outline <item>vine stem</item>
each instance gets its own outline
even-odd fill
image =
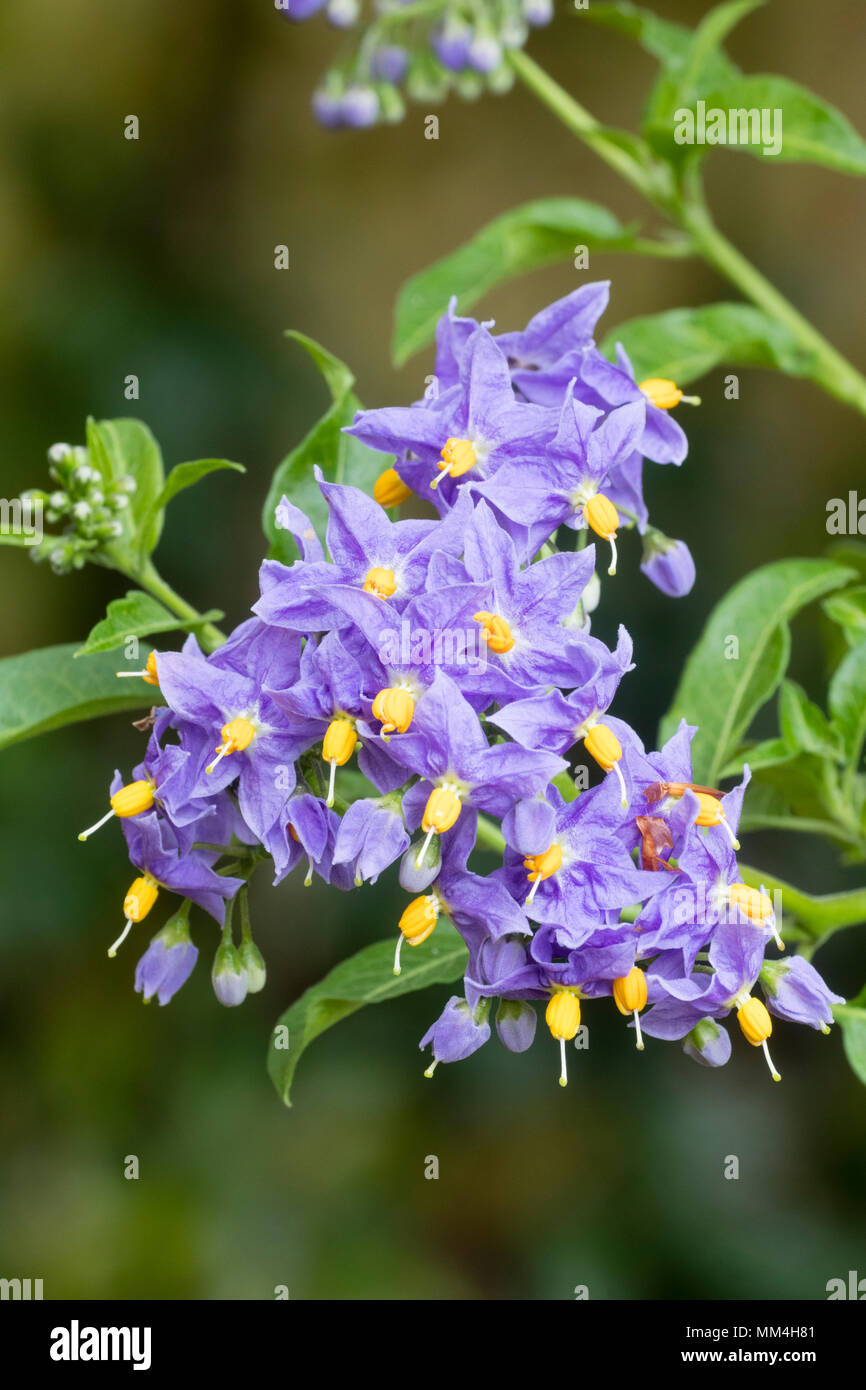
[[[128,573],[130,577],[155,598],[164,604],[169,610],[195,630],[206,652],[213,652],[227,640],[225,634],[213,624],[204,620],[201,614],[175,591],[161,576],[150,561],[146,561],[140,570]]]
[[[704,199],[698,169],[694,163],[686,174],[682,190],[676,187],[669,167],[655,160],[647,147],[634,138],[635,155],[616,141],[596,119],[524,51],[510,51],[507,58],[519,79],[566,127],[676,225],[689,234],[693,250],[759,308],[787,331],[804,354],[799,370],[840,400],[866,415],[866,379],[717,228]]]

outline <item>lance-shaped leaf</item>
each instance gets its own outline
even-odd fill
[[[434,984],[452,983],[463,975],[468,957],[466,946],[456,929],[446,920],[441,918],[432,936],[420,946],[403,954],[401,975],[393,976],[393,964],[396,936],[366,947],[338,965],[317,984],[308,989],[281,1017],[273,1030],[268,1059],[268,1072],[285,1104],[291,1105],[290,1092],[300,1058],[311,1043],[326,1030],[366,1005],[383,1002]]]
[[[362,406],[352,390],[354,378],[349,368],[315,341],[291,330],[286,335],[298,342],[311,356],[327,382],[332,398],[332,405],[280,464],[274,473],[263,510],[263,528],[270,545],[269,556],[289,564],[298,557],[297,548],[291,536],[276,525],[276,509],[284,494],[310,518],[320,538],[324,538],[329,510],[313,474],[314,465],[319,465],[328,481],[350,484],[370,493],[378,476],[392,464],[392,458],[369,448],[359,440],[342,432]]]
[[[790,641],[787,623],[801,608],[846,583],[854,572],[824,559],[793,559],[763,566],[736,585],[712,612],[700,640],[688,660],[670,710],[662,722],[661,738],[669,737],[682,717],[700,726],[693,745],[695,779],[713,786],[747,731],[757,711],[776,692],[787,666]]]
[[[164,485],[164,468],[159,445],[146,425],[136,419],[123,419],[96,421],[91,418],[87,423],[86,439],[92,465],[99,469],[106,481],[115,481],[125,476],[131,477],[135,484],[128,507],[118,515],[123,534],[104,548],[106,553],[118,559],[118,567],[123,568],[136,563],[140,557],[150,555],[157,543],[162,529],[162,512],[153,507]]]
[[[789,332],[758,309],[748,305],[725,302],[693,308],[679,308],[629,320],[607,334],[602,344],[602,352],[613,359],[617,342],[623,344],[632,362],[638,380],[660,375],[684,385],[720,365],[771,367],[796,375],[812,375],[814,370],[812,359],[798,345]]]
[[[828,706],[843,746],[848,768],[847,779],[851,780],[859,765],[866,733],[866,640],[850,650],[831,679],[828,696]]]
[[[123,598],[111,601],[108,605],[105,617],[94,626],[83,646],[75,652],[76,658],[93,653],[105,652],[121,647],[131,638],[138,638],[172,630],[193,630],[204,623],[218,621],[225,615],[217,609],[204,614],[194,623],[184,622],[151,596],[139,590],[132,590]]]
[[[216,471],[229,470],[245,473],[246,469],[241,464],[223,459],[207,458],[177,464],[169,473],[164,485],[153,502],[142,524],[142,534],[146,537],[161,526],[161,516],[169,502],[180,492],[194,485],[203,478]]]
[[[838,109],[800,85],[784,77],[770,74],[739,75],[735,80],[702,93],[705,142],[678,146],[683,152],[704,153],[714,145],[742,151],[758,157],[767,165],[777,162],[812,162],[850,175],[866,175],[866,142]],[[654,132],[660,138],[673,138],[674,113],[670,117],[654,115]],[[697,138],[699,121],[696,100],[683,101],[680,110],[691,112],[688,121]],[[715,112],[721,112],[717,130],[713,124]],[[686,130],[686,118],[682,117],[682,128]]]
[[[627,250],[635,248],[634,229],[625,227],[607,208],[579,198],[553,198],[529,202],[495,219],[459,249],[410,278],[401,289],[397,301],[392,349],[395,364],[400,365],[432,339],[437,320],[446,310],[451,296],[457,295],[459,311],[465,312],[486,292],[504,280],[551,263],[572,264],[576,245],[586,245],[592,250]]]
[[[0,659],[0,749],[53,729],[94,717],[150,707],[155,692],[141,682],[117,679],[117,658],[112,655],[90,655],[74,661],[77,643],[71,643]]]

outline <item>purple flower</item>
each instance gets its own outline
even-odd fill
[[[394,84],[399,84],[405,75],[408,66],[409,56],[407,50],[396,45],[385,45],[375,51],[371,60],[371,71],[377,79]]]
[[[353,803],[344,814],[337,833],[332,862],[336,864],[349,864],[352,868],[356,887],[366,880],[375,882],[382,871],[399,858],[410,842],[404,825],[398,799],[385,798],[381,800],[362,799]]]
[[[844,997],[834,994],[811,964],[799,954],[774,961],[766,961],[761,969],[760,980],[770,1012],[789,1021],[806,1024],[814,1029],[826,1032],[833,1021],[832,1006],[846,1003]]]
[[[480,1016],[477,1020],[474,1012],[465,1000],[457,996],[451,996],[440,1017],[425,1034],[418,1047],[432,1046],[434,1060],[425,1072],[426,1077],[432,1076],[436,1066],[441,1062],[453,1062],[465,1059],[476,1051],[489,1039],[491,1030],[486,1016],[487,1008],[482,1004],[479,1009]]]
[[[166,1005],[188,979],[198,958],[198,951],[190,939],[188,917],[182,908],[155,936],[137,964],[135,974],[135,990],[142,994],[144,1002],[148,1002],[156,994],[161,1006]]]
[[[680,597],[689,593],[694,585],[696,574],[694,561],[687,545],[682,540],[672,540],[651,528],[646,534],[641,569],[660,590],[670,597]]]
[[[226,900],[232,898],[242,884],[240,879],[218,874],[212,867],[220,857],[218,852],[193,849],[181,852],[176,835],[169,823],[155,810],[121,821],[128,848],[130,861],[140,873],[150,875],[159,887],[164,887],[194,902],[221,924],[224,920]]]
[[[473,38],[473,32],[471,26],[454,14],[449,12],[441,26],[433,30],[431,37],[431,45],[443,66],[454,72],[460,71],[467,65],[469,48]]]
[[[731,1040],[726,1028],[711,1018],[704,1018],[699,1021],[683,1040],[683,1052],[701,1065],[712,1067],[725,1065],[731,1056]]]

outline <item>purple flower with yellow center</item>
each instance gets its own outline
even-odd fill
[[[644,1019],[644,1031],[651,1036],[667,1039],[684,1038],[701,1019],[723,1017],[734,1009],[743,1035],[751,1045],[762,1048],[773,1081],[781,1079],[769,1054],[768,1040],[772,1033],[772,1022],[764,1003],[751,993],[764,964],[765,934],[749,922],[722,921],[714,931],[708,954],[708,970],[698,969],[684,976],[678,952],[662,953],[649,967],[647,973],[652,1008]]]
[[[555,554],[521,569],[514,541],[498,524],[489,506],[479,501],[465,535],[464,565],[471,579],[491,582],[490,608],[477,611],[472,618],[480,625],[487,651],[486,665],[460,682],[469,699],[474,693],[486,696],[485,703],[513,701],[529,690],[553,686],[589,690],[611,657],[604,645],[580,632],[574,624],[580,617],[580,600],[594,569],[594,552],[591,547],[582,552]]]
[[[395,755],[406,768],[423,779],[405,795],[403,803],[408,825],[420,823],[428,839],[454,825],[464,808],[471,806],[501,817],[524,795],[532,795],[544,788],[553,776],[564,769],[565,761],[550,754],[523,748],[516,744],[489,744],[477,715],[454,682],[441,670],[420,705],[411,729],[394,743]]]
[[[381,736],[386,740],[405,732],[411,726],[416,706],[441,669],[462,684],[465,677],[486,665],[487,653],[474,615],[489,601],[491,585],[462,582],[458,561],[458,583],[445,576],[440,585],[437,561],[448,558],[441,552],[432,558],[430,574],[436,585],[433,590],[410,601],[399,615],[371,595],[346,586],[333,589],[332,598],[370,647],[371,684],[365,687],[365,694],[373,690],[371,716],[381,724]]]
[[[587,751],[605,772],[613,771],[620,788],[622,810],[628,805],[629,796],[621,766],[624,748],[642,745],[628,725],[606,713],[624,673],[631,669],[632,643],[625,629],[620,627],[616,650],[612,653],[600,643],[592,647],[598,658],[598,668],[588,685],[565,695],[558,689],[512,701],[488,718],[526,748],[542,749],[561,754],[566,752],[581,739]]]
[[[558,362],[538,372],[515,374],[515,383],[530,400],[544,406],[558,405],[572,377],[577,377],[576,394],[588,405],[607,411],[632,403],[644,402],[646,406],[644,425],[637,448],[638,452],[654,462],[680,464],[687,455],[687,441],[681,426],[667,413],[679,403],[699,404],[698,397],[686,397],[673,382],[660,378],[649,378],[638,384],[625,350],[618,344],[616,350],[616,362],[612,363],[590,344],[584,352],[565,354]]]
[[[358,747],[358,766],[378,790],[385,792],[393,790],[407,780],[404,770],[389,753],[387,745],[364,718],[371,699],[366,692],[380,685],[383,678],[381,669],[365,644],[361,644],[363,660],[357,658],[337,632],[329,632],[318,645],[308,641],[302,657],[300,680],[288,690],[268,692],[305,748],[322,739],[322,758],[330,770],[326,804],[333,805],[336,787],[336,770],[347,763]]]
[[[555,940],[564,953],[584,946],[602,924],[610,922],[609,915],[643,901],[664,887],[659,875],[636,868],[617,831],[623,817],[615,784],[608,780],[567,803],[555,786],[548,787],[547,798],[556,814],[552,838],[544,852],[530,852],[527,845],[538,840],[524,841],[509,828],[513,838],[506,853],[504,877],[510,892],[536,922],[556,928]]]
[[[426,404],[361,411],[348,431],[373,448],[402,458],[408,449],[412,460],[399,462],[397,470],[404,482],[420,496],[430,498],[435,493],[442,508],[454,502],[460,478],[479,483],[492,476],[507,459],[521,459],[527,467],[537,459],[553,437],[557,421],[551,411],[515,402],[507,360],[483,324],[474,330],[466,345],[460,364],[458,385],[439,398],[433,410]]]
[[[261,841],[276,820],[295,784],[294,761],[309,744],[308,731],[294,729],[263,684],[284,669],[282,659],[273,664],[267,657],[269,642],[275,649],[294,644],[285,633],[271,629],[269,637],[248,649],[245,675],[212,659],[204,660],[178,653],[159,653],[157,661],[161,689],[177,719],[195,728],[200,736],[200,752],[191,795],[204,797],[236,782],[242,818]]]
[[[562,525],[579,530],[587,528],[610,543],[612,556],[608,574],[616,573],[616,538],[621,519],[611,498],[617,487],[622,491],[623,469],[634,460],[644,426],[646,402],[641,401],[627,404],[604,415],[576,398],[572,381],[565,392],[554,437],[545,451],[529,468],[509,461],[476,491],[513,523],[525,529],[527,554],[532,553]]]
[[[107,952],[113,957],[135,923],[142,921],[155,905],[160,888],[165,888],[195,903],[221,924],[224,918],[226,900],[232,898],[242,884],[242,880],[217,873],[212,866],[222,857],[219,852],[194,849],[181,850],[171,825],[154,810],[122,822],[130,859],[138,874],[126,894],[123,906],[125,921],[124,930]]]
[[[429,891],[414,898],[401,915],[394,964],[394,975],[400,974],[400,957],[404,940],[411,948],[422,944],[432,933],[440,916],[444,915],[454,924],[470,948],[470,957],[485,941],[530,934],[531,929],[528,920],[508,891],[500,876],[495,874],[483,877],[468,870],[467,861],[475,842],[477,823],[477,813],[470,811],[460,816],[452,828],[442,832],[442,852],[439,872]],[[416,851],[416,862],[422,860],[427,845]]]
[[[567,359],[573,366],[557,395],[546,393],[547,398],[539,403],[559,408],[564,390],[587,350],[594,345],[593,334],[598,320],[608,305],[610,281],[600,281],[585,285],[547,306],[534,316],[523,330],[497,335],[495,340],[506,356],[511,370],[514,388],[532,402],[539,398],[531,391],[536,381],[544,379],[544,373]]]
[[[315,473],[329,506],[327,545],[333,564],[314,557],[322,550],[311,525],[297,509],[280,513],[301,536],[309,530],[304,546],[309,557],[289,567],[266,559],[260,571],[261,595],[253,610],[268,624],[298,632],[324,632],[347,625],[347,616],[331,601],[331,591],[336,585],[363,589],[397,612],[413,597],[425,592],[428,568],[434,552],[443,551],[458,556],[462,549],[462,533],[472,509],[467,497],[462,506],[441,521],[412,519],[392,522],[381,505],[355,487],[325,483],[319,468]]]
[[[161,1006],[166,1005],[188,979],[197,961],[198,951],[192,942],[189,931],[188,903],[177,912],[153,938],[144,954],[137,963],[135,974],[135,988],[146,1004],[156,995]]]

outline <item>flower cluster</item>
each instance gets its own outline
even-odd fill
[[[130,496],[135,490],[135,480],[127,475],[111,480],[91,464],[87,447],[56,443],[48,451],[49,471],[54,487],[50,492],[34,489],[24,494],[24,500],[32,507],[40,507],[45,521],[54,524],[61,523],[63,532],[52,536],[30,550],[32,558],[38,562],[47,558],[55,573],[64,574],[83,567],[96,551],[118,538],[124,532],[120,514],[129,506]]]
[[[513,83],[513,73],[507,62],[507,51],[522,48],[532,27],[547,25],[553,17],[553,0],[441,0],[441,4],[424,0],[377,0],[372,17],[364,14],[360,0],[281,0],[277,7],[291,20],[301,21],[321,12],[336,29],[357,31],[357,42],[347,41],[344,53],[328,71],[313,97],[313,110],[323,126],[369,127],[381,122],[399,121],[405,113],[404,94],[414,101],[434,105],[452,91],[466,99],[476,99],[486,91],[503,94]]]
[[[613,650],[589,630],[599,585],[591,532],[609,544],[612,575],[621,519],[646,533],[642,462],[681,463],[687,442],[668,412],[684,398],[672,381],[636,382],[623,352],[612,365],[595,348],[591,335],[608,287],[590,284],[545,309],[521,332],[500,335],[449,310],[439,325],[434,391],[411,407],[361,411],[349,432],[394,459],[376,483],[375,497],[316,475],[329,511],[326,536],[285,496],[276,517],[298,546],[294,564],[265,560],[253,614],[209,657],[189,638],[181,652],[153,652],[141,674],[167,702],[154,711],[146,755],[127,786],[115,778],[108,816],[120,817],[137,875],[124,902],[124,935],[148,914],[163,887],[185,901],[139,962],[135,988],[164,1004],[187,978],[197,959],[187,926],[190,901],[224,928],[212,976],[219,1000],[231,1006],[264,983],[264,966],[249,931],[245,881],[260,862],[270,862],[277,883],[296,867],[346,891],[398,864],[400,884],[412,895],[399,920],[393,969],[400,973],[402,948],[420,949],[447,918],[468,947],[464,984],[422,1041],[437,1063],[467,1057],[489,1039],[491,1007],[501,1042],[517,1052],[531,1045],[539,1000],[565,1066],[565,1043],[579,1035],[583,1002],[609,999],[634,1028],[635,1038],[682,1039],[687,1054],[707,1065],[721,1065],[732,1049],[723,1019],[734,1014],[747,1041],[768,1053],[772,1014],[827,1030],[835,997],[803,957],[765,959],[769,945],[780,946],[773,903],[761,889],[745,884],[737,862],[737,828],[748,777],[727,793],[692,782],[692,728],[684,723],[659,752],[648,752],[634,730],[610,712],[621,679],[633,668],[631,639],[622,627]],[[695,572],[686,548],[654,533],[643,567],[669,594],[687,591]],[[392,509],[411,495],[434,502],[438,518],[394,520]],[[469,865],[474,852],[495,850],[500,862],[486,874]],[[229,907],[240,901],[242,938],[235,946]]]

